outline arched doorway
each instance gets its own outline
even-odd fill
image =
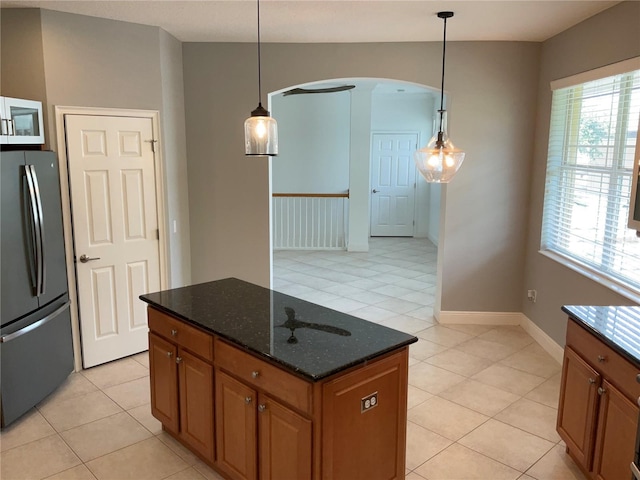
[[[345,78],[293,86],[270,95],[270,110],[279,123],[280,153],[271,163],[272,207],[272,257],[272,287],[341,310],[372,307],[375,303],[360,302],[343,294],[349,290],[362,300],[385,302],[385,297],[374,298],[380,285],[376,285],[374,280],[358,282],[354,272],[369,275],[364,264],[379,253],[371,251],[372,173],[375,168],[372,156],[374,140],[396,135],[413,135],[418,145],[425,144],[433,133],[432,125],[439,93],[437,89],[396,80],[368,78]],[[423,292],[432,298],[435,294],[436,272],[435,268],[440,214],[440,187],[431,185],[415,176],[414,215],[413,226],[405,242],[395,241],[396,265],[378,260],[378,265],[367,266],[390,271],[412,263],[403,259],[400,250],[416,248],[412,259],[426,260],[419,270],[404,270],[405,280],[394,278],[408,287],[396,286],[395,316],[404,316],[403,310],[414,306],[426,315],[433,302],[424,300]],[[304,273],[289,275],[290,283],[278,273],[279,265],[302,255],[315,258],[317,265],[313,265],[314,258],[305,260],[310,267],[309,276],[317,275],[315,280],[306,278]],[[388,320],[380,309],[368,308],[372,320]],[[345,263],[338,272],[321,266],[332,262]],[[325,92],[291,94],[293,88]],[[344,258],[361,261],[361,267],[345,262]],[[329,284],[337,279],[345,280],[342,287]],[[357,255],[339,258],[345,250]],[[349,85],[355,88],[336,91],[337,87]],[[385,248],[384,242],[376,242],[376,249]],[[338,300],[332,289],[342,294]],[[418,320],[413,327],[425,326]],[[407,318],[403,318],[404,324],[413,323]],[[305,265],[296,265],[297,270],[304,269]]]

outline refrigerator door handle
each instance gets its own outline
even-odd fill
[[[62,306],[58,308],[50,314],[43,318],[17,331],[10,334],[1,336],[0,339],[0,343],[5,343],[23,335],[47,323],[55,318],[69,308],[71,301],[66,301]]]
[[[27,167],[31,172],[33,187],[35,195],[36,215],[37,220],[36,223],[37,227],[36,240],[40,244],[36,243],[37,277],[36,296],[42,296],[45,292],[46,265],[45,258],[45,250],[44,246],[45,242],[44,233],[44,222],[42,204],[36,171],[34,165],[27,165]]]
[[[25,175],[28,189],[29,203],[28,203],[30,211],[33,235],[33,243],[32,245],[33,257],[35,264],[35,280],[34,295],[39,297],[40,277],[40,267],[41,247],[42,245],[40,235],[38,209],[32,173],[31,169],[31,165],[25,165]]]

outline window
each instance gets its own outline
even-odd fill
[[[605,67],[606,77],[597,79],[599,72],[588,72],[589,81],[584,82],[585,74],[572,79],[552,83],[553,94],[541,244],[541,249],[582,271],[586,270],[592,275],[608,284],[620,285],[640,295],[640,238],[627,225],[634,161],[640,121],[640,78],[639,59],[634,59],[634,63],[627,61],[623,68],[633,66],[635,70],[611,73],[611,68]]]

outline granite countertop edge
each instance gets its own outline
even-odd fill
[[[639,350],[635,352],[630,349],[626,348],[618,342],[606,335],[592,323],[588,319],[580,309],[588,308],[598,310],[605,312],[613,308],[619,307],[601,306],[563,305],[560,309],[574,319],[578,325],[596,337],[605,344],[621,355],[635,366],[640,369],[640,337],[635,338]],[[638,308],[638,318],[640,322],[640,308],[636,307],[627,307],[630,308]]]
[[[396,343],[385,349],[382,349],[372,354],[363,356],[362,358],[349,362],[317,375],[305,371],[295,366],[276,357],[250,347],[237,338],[206,326],[161,304],[150,299],[145,295],[141,295],[139,298],[150,306],[171,316],[179,319],[190,325],[215,335],[221,338],[248,353],[283,369],[307,381],[316,382],[323,380],[351,368],[359,365],[364,366],[373,360],[383,356],[391,352],[405,347],[418,341],[418,337],[408,334],[409,338],[405,341]]]

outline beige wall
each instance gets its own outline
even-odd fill
[[[550,81],[640,55],[640,2],[627,1],[601,13],[550,39],[543,43],[540,73],[538,111],[535,133],[534,161],[531,170],[530,220],[526,256],[525,289],[537,289],[539,295],[535,304],[527,302],[523,292],[523,312],[558,343],[564,346],[566,327],[566,316],[561,310],[562,305],[579,304],[602,305],[625,305],[633,303],[593,281],[538,253],[540,242],[551,100]]]
[[[540,44],[505,42],[452,42],[447,49],[447,91],[451,94],[450,133],[456,144],[467,150],[467,159],[459,175],[448,187],[445,220],[445,243],[441,247],[444,257],[443,310],[496,311],[521,311],[522,279],[528,194],[528,179],[535,114]],[[192,273],[194,282],[235,276],[267,286],[269,282],[269,170],[267,158],[244,158],[242,124],[256,104],[257,77],[255,45],[185,43],[183,49],[191,224]],[[263,92],[275,91],[292,85],[331,78],[360,77],[394,78],[438,87],[440,83],[441,42],[429,43],[365,44],[263,44]]]
[[[45,80],[42,35],[40,25],[40,9],[2,9],[0,17],[0,53],[1,65],[0,94],[4,96],[34,100],[46,103],[46,87]],[[45,125],[45,135],[49,134]]]
[[[164,153],[166,205],[167,216],[169,220],[167,236],[172,261],[170,265],[170,285],[174,287],[191,284],[190,231],[190,217],[189,212],[185,120],[184,91],[182,61],[182,43],[166,32],[160,29],[160,60],[162,93],[161,124]]]
[[[169,251],[170,285],[175,287],[190,283],[189,227],[182,73],[182,44],[158,28],[85,16],[35,9],[2,9],[2,90],[4,95],[32,98],[43,102],[47,147],[56,151],[55,106],[96,107],[153,110],[159,111],[163,140],[163,166],[165,171],[166,221],[169,227],[176,218],[178,229],[177,234],[166,232]]]

